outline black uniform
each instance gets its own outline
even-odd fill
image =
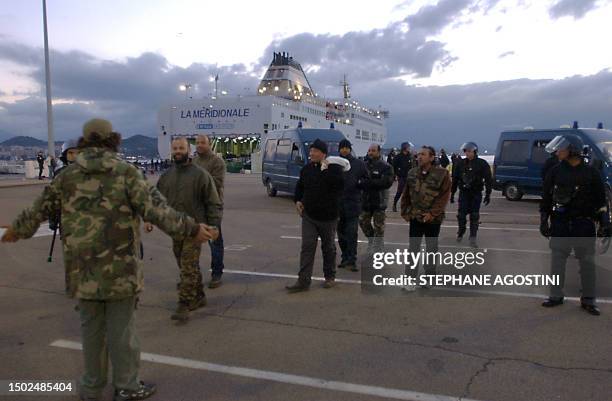
[[[545,163],[542,168],[541,173],[543,183],[546,178],[546,176],[552,167],[553,167],[559,163],[559,161],[556,155],[552,154],[545,162]]]
[[[469,214],[470,220],[470,238],[475,238],[478,230],[480,214],[479,213],[482,200],[482,192],[485,188],[485,202],[488,203],[492,189],[492,179],[490,165],[484,160],[476,156],[473,160],[457,158],[457,164],[453,169],[453,175],[451,193],[452,199],[459,188],[458,212],[457,214],[458,224],[458,237],[461,237],[465,233],[467,224],[467,217]]]
[[[393,166],[394,172],[398,179],[398,184],[396,193],[394,198],[393,207],[395,211],[398,200],[400,199],[405,187],[406,183],[406,178],[408,173],[415,165],[413,157],[410,153],[406,154],[402,152],[395,156],[392,166]]]
[[[595,267],[596,221],[603,221],[606,211],[606,197],[605,188],[599,172],[595,168],[586,165],[583,161],[575,167],[566,161],[562,161],[551,168],[544,181],[543,196],[540,208],[543,221],[547,221],[549,215],[551,220],[550,231],[550,247],[552,251],[551,266],[551,275],[559,275],[559,285],[550,287],[550,300],[562,300],[564,296],[563,291],[566,261],[572,250],[579,261],[582,289],[581,302],[585,305],[594,305],[596,296],[595,291],[596,274]]]

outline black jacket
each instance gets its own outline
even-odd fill
[[[544,182],[542,200],[540,206],[540,211],[547,214],[552,214],[561,217],[579,217],[598,218],[602,212],[605,212],[606,202],[606,193],[602,178],[597,169],[582,162],[576,167],[571,166],[567,161],[562,161],[551,168]]]
[[[450,161],[446,153],[441,153],[439,157],[440,165],[445,168],[450,164]]]
[[[361,205],[362,189],[358,186],[358,182],[367,179],[368,175],[368,171],[365,162],[349,154],[346,158],[349,162],[351,167],[349,171],[343,173],[344,175],[344,185],[343,194],[340,200],[340,212],[347,217],[354,217],[359,215],[361,211]]]
[[[324,221],[335,220],[338,216],[338,208],[343,189],[343,170],[340,165],[330,164],[327,169],[321,171],[321,164],[310,162],[301,169],[300,176],[296,186],[294,199],[295,203],[299,201],[303,203],[306,215],[315,220]]]
[[[548,158],[542,168],[541,173],[541,175],[543,182],[546,178],[546,176],[551,169],[553,167],[559,163],[559,161],[556,155],[552,155],[552,156]]]
[[[411,168],[415,166],[414,160],[411,154],[406,155],[401,152],[397,155],[396,155],[393,161],[393,167],[395,174],[399,177],[405,178],[407,176],[408,172]]]
[[[482,192],[482,190],[486,188],[486,195],[490,195],[492,191],[492,179],[491,170],[489,164],[483,159],[477,157],[471,161],[466,158],[457,160],[457,165],[453,170],[453,175],[451,193],[454,194],[457,190],[471,192]]]
[[[388,203],[388,189],[392,186],[394,179],[394,168],[381,159],[366,159],[366,165],[368,172],[368,177],[364,180],[359,181],[358,186],[363,189],[362,202],[362,210],[368,212],[381,211],[385,211]]]

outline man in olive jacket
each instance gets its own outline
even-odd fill
[[[200,223],[204,223],[217,231],[221,218],[221,203],[213,179],[209,173],[193,164],[189,157],[189,144],[185,138],[177,138],[172,141],[172,156],[175,164],[158,179],[157,187],[167,200],[169,205],[177,210],[185,213]],[[201,253],[201,243],[187,240],[173,240],[173,251],[180,271],[179,300],[176,312],[172,315],[172,319],[183,321],[189,319],[189,312],[206,305],[206,300],[202,283],[202,277],[199,265],[199,261]],[[148,225],[145,230],[149,231],[152,227]]]
[[[224,183],[226,167],[224,160],[213,152],[210,139],[207,135],[198,135],[196,139],[196,149],[197,153],[193,159],[193,163],[207,171],[213,178],[221,204],[221,209],[223,206]],[[214,241],[209,242],[211,250],[211,280],[208,287],[212,289],[219,287],[222,283],[221,279],[224,267],[224,245],[221,224],[219,220],[218,230],[219,228],[219,237]]]
[[[50,214],[61,211],[62,240],[64,261],[68,282],[67,288],[69,295],[79,300],[79,306],[85,371],[80,382],[81,398],[87,400],[99,399],[107,382],[109,355],[111,360],[116,400],[144,399],[155,393],[155,385],[142,383],[139,378],[140,347],[135,330],[134,312],[138,295],[143,289],[142,261],[139,256],[140,218],[156,225],[169,235],[178,240],[204,241],[213,238],[207,228],[199,225],[191,218],[168,207],[163,198],[153,199],[149,186],[135,167],[119,158],[116,153],[122,137],[113,131],[109,121],[94,118],[85,124],[78,145],[80,151],[74,163],[70,165],[47,186],[31,207],[22,211],[2,237],[2,242],[11,242],[32,237]]]
[[[419,253],[422,239],[425,236],[426,252],[438,252],[438,240],[442,222],[445,216],[445,209],[450,198],[451,188],[451,182],[448,170],[433,164],[436,156],[434,147],[424,146],[418,151],[418,166],[411,169],[407,174],[406,183],[401,200],[401,216],[410,224],[409,233],[410,237],[409,248],[410,253]],[[435,274],[437,267],[433,264],[424,264],[425,274]],[[406,274],[416,277],[418,272],[415,266],[406,266]],[[414,290],[414,286],[405,286],[405,290]]]

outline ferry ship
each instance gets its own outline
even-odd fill
[[[385,121],[389,116],[388,111],[366,107],[351,97],[350,88],[345,78],[342,83],[343,97],[336,99],[326,99],[319,96],[311,86],[301,65],[286,53],[274,53],[272,61],[260,82],[255,95],[241,96],[220,96],[214,95],[201,99],[187,99],[183,102],[162,107],[158,114],[158,151],[162,159],[170,159],[172,138],[179,136],[187,137],[192,143],[197,134],[205,134],[212,138],[214,148],[217,153],[237,155],[247,155],[258,151],[260,143],[270,131],[294,128],[301,124],[305,128],[329,128],[333,124],[353,145],[353,151],[356,156],[366,156],[369,145],[373,143],[383,146],[387,136]]]

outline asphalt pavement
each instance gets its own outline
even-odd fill
[[[377,295],[362,290],[362,272],[338,271],[339,286],[331,289],[321,289],[322,261],[318,250],[313,286],[308,292],[288,295],[283,287],[296,279],[300,245],[300,222],[289,194],[268,198],[258,176],[231,174],[227,178],[223,227],[226,270],[221,288],[207,290],[208,306],[194,313],[187,324],[178,325],[169,318],[177,302],[176,285],[178,273],[169,238],[157,229],[144,235],[145,287],[136,316],[142,351],[141,377],[158,384],[158,392],[151,400],[174,401],[228,400],[305,401],[379,400],[584,401],[611,401],[612,395],[612,303],[609,298],[600,300],[601,317],[588,316],[574,300],[552,310],[540,307],[541,294],[526,290],[504,295],[463,294],[449,298],[432,290],[421,290],[407,294],[396,288]],[[53,262],[47,262],[51,233],[43,227],[35,238],[10,245],[0,245],[0,356],[0,379],[77,379],[82,369],[78,315],[74,310],[75,301],[63,295],[64,277],[60,247],[56,248]],[[510,203],[495,191],[491,205],[483,208],[480,247],[488,250],[491,268],[502,274],[514,271],[547,272],[548,249],[546,240],[539,235],[537,197]],[[42,186],[0,188],[0,224],[7,224],[43,190]],[[398,214],[389,211],[385,238],[387,250],[407,247],[408,227]],[[440,238],[441,249],[457,249],[455,205],[450,205]],[[601,290],[609,293],[612,266],[610,253],[598,259]],[[578,265],[572,260],[568,265],[567,288],[571,291],[579,290]],[[205,269],[210,265],[210,253],[205,244],[200,265]],[[41,396],[0,396],[8,400],[42,400]],[[54,396],[52,400],[75,400],[77,396]],[[367,244],[360,242],[359,250],[362,257]],[[110,385],[105,395],[110,400]]]

